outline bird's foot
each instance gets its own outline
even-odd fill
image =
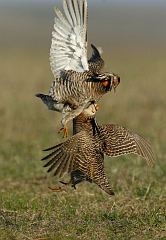
[[[58,181],[64,185],[69,185],[71,182],[70,181],[66,183],[67,182],[60,181]]]
[[[66,138],[68,137],[68,128],[66,127],[64,127],[60,129],[58,133],[63,132],[63,137]]]
[[[65,182],[61,181],[59,182],[65,185],[70,185],[71,183],[71,185],[75,190],[76,188],[76,184],[74,183],[70,180],[69,182]]]
[[[66,190],[60,187],[55,188],[49,187],[48,188],[53,192],[66,192]]]

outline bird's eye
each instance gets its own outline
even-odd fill
[[[103,81],[102,80],[102,84],[104,87],[108,87],[110,84],[111,83],[107,80]]]

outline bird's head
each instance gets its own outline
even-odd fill
[[[97,79],[101,82],[102,86],[107,90],[105,91],[111,91],[113,87],[114,91],[115,91],[116,87],[119,85],[120,81],[120,77],[116,74],[112,73],[106,73],[108,72],[101,74],[100,73],[97,77]]]
[[[98,110],[99,107],[98,106],[96,103],[91,103],[85,110],[84,108],[83,114],[88,118],[93,118]]]

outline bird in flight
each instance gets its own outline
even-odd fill
[[[57,8],[54,9],[56,14],[54,28],[52,35],[52,42],[50,52],[50,63],[54,78],[53,82],[48,95],[42,94],[36,94],[47,106],[51,110],[62,112],[62,127],[65,137],[67,134],[67,122],[79,115],[85,109],[89,107],[91,103],[96,102],[106,93],[117,87],[120,82],[120,77],[116,74],[112,72],[103,72],[104,62],[98,49],[92,44],[92,55],[90,59],[87,58],[87,21],[88,17],[87,10],[87,0],[64,0],[63,3],[64,14]]]
[[[46,151],[51,151],[51,153],[44,157],[42,160],[48,162],[43,166],[48,168],[48,172],[52,172],[56,176],[63,177],[65,173],[70,174],[70,180],[68,183],[60,182],[66,184],[71,184],[71,186],[75,188],[76,184],[77,184],[83,181],[86,181],[97,184],[100,188],[110,195],[114,195],[114,192],[110,186],[104,170],[104,155],[111,157],[115,157],[128,154],[135,154],[140,156],[145,159],[150,166],[153,166],[154,162],[154,154],[150,145],[145,139],[137,134],[133,133],[127,129],[121,126],[114,124],[98,125],[95,118],[95,114],[97,110],[96,104],[91,104],[86,110],[76,117],[73,121],[73,131],[74,135],[64,142],[52,147],[45,150]],[[57,189],[53,189],[53,191],[57,191]]]

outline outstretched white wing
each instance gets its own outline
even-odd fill
[[[61,71],[68,70],[73,70],[78,72],[82,72],[88,70],[87,49],[87,0],[63,0],[63,6],[65,15],[62,14],[59,9],[55,8],[55,12],[56,14],[54,28],[52,35],[52,42],[50,52],[50,61],[51,69],[54,75],[55,76],[59,75]]]

